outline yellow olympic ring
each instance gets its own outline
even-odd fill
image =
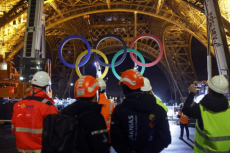
[[[78,64],[82,58],[88,51],[89,50],[85,50],[85,51],[81,53],[78,57],[76,61],[75,67],[77,75],[80,77],[82,77],[82,75],[79,69]],[[108,60],[104,53],[100,51],[95,49],[91,49],[91,52],[94,52],[100,55],[101,55],[104,60],[106,64],[109,64]],[[104,72],[103,73],[99,78],[103,79],[107,74],[109,69],[110,68],[106,66]]]

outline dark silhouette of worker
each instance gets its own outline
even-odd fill
[[[171,143],[171,136],[168,123],[167,114],[165,110],[162,106],[158,105],[154,96],[148,93],[141,92],[141,87],[144,87],[144,79],[140,72],[136,70],[131,69],[126,71],[122,73],[119,85],[122,86],[123,92],[125,96],[123,103],[116,106],[113,112],[111,122],[111,137],[112,145],[117,153],[159,153]]]

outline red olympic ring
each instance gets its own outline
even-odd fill
[[[130,45],[130,48],[134,48],[133,47],[136,41],[144,37],[146,37],[154,39],[158,44],[160,49],[160,53],[157,59],[151,63],[142,63],[135,58],[133,53],[131,52],[129,52],[130,54],[131,59],[137,64],[141,66],[150,67],[155,65],[162,59],[163,55],[163,47],[162,43],[159,38],[158,39],[155,35],[149,34],[141,34],[139,35],[133,39]]]

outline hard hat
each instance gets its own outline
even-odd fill
[[[74,88],[74,92],[75,98],[84,97],[92,97],[96,94],[97,90],[99,90],[100,87],[98,81],[94,77],[87,75],[88,76],[83,76],[78,79],[75,84]]]
[[[148,78],[144,77],[144,87],[141,87],[141,91],[148,91],[152,90],[152,87]]]
[[[210,80],[212,81],[208,81],[209,88],[210,88],[214,91],[218,93],[223,94],[227,93],[228,89],[228,82],[226,78],[222,75],[217,75],[219,76],[215,76]]]
[[[122,83],[126,85],[131,89],[136,90],[134,89],[138,89],[144,86],[144,79],[141,73],[137,70],[133,69],[129,69],[122,73],[119,83],[119,85]]]
[[[104,80],[100,78],[97,78],[97,80],[99,83],[100,89],[101,91],[106,89],[106,84]]]
[[[31,79],[31,84],[41,87],[48,86],[46,85],[51,85],[50,78],[47,72],[43,71],[40,71],[36,73],[33,75],[32,81]]]
[[[184,103],[180,103],[180,107],[183,107],[184,105]]]

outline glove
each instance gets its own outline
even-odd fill
[[[192,92],[196,94],[197,90],[197,89],[194,84],[191,84],[189,87],[189,92]]]
[[[208,85],[208,82],[205,80],[201,81],[204,83],[202,84]]]

